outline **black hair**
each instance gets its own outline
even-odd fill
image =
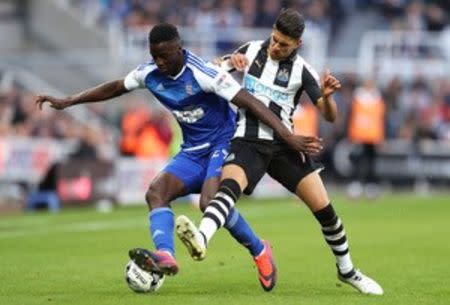
[[[177,29],[174,25],[166,23],[162,23],[154,26],[151,30],[148,36],[149,43],[152,44],[156,44],[162,42],[171,41],[175,39],[180,39],[180,37]]]
[[[295,39],[299,39],[302,35],[305,27],[305,21],[303,16],[299,12],[292,8],[288,8],[281,11],[276,20],[274,26],[275,29],[279,31],[283,34]]]

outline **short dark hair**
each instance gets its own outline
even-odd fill
[[[303,33],[305,26],[305,21],[303,17],[299,12],[292,8],[288,8],[281,11],[276,20],[274,26],[275,29],[279,31],[283,34],[295,39],[297,39],[301,37]]]
[[[148,36],[148,39],[150,44],[154,44],[162,42],[171,41],[175,39],[180,39],[180,37],[177,29],[174,25],[166,23],[162,23],[154,26],[151,30]]]

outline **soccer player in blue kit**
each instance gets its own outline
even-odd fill
[[[320,140],[315,137],[304,137],[295,135],[280,121],[276,115],[240,86],[227,72],[212,64],[206,62],[182,47],[177,28],[170,24],[158,24],[152,28],[148,36],[152,58],[150,62],[140,65],[123,79],[108,82],[66,98],[57,98],[50,96],[38,96],[36,103],[40,109],[46,101],[55,109],[61,109],[78,104],[104,101],[140,88],[147,88],[152,96],[172,112],[182,129],[183,139],[181,150],[156,177],[151,183],[145,197],[150,210],[149,216],[150,232],[157,251],[138,248],[129,250],[130,258],[144,270],[159,272],[169,275],[177,274],[179,268],[174,256],[174,215],[169,203],[178,197],[193,193],[201,192],[200,206],[203,211],[219,188],[221,168],[228,151],[230,141],[235,131],[235,114],[228,102],[250,111],[259,119],[271,127],[287,145],[296,151],[313,154],[318,152],[321,148]],[[253,257],[260,275],[263,269],[273,265],[273,274],[276,274],[269,243],[258,238],[237,210],[233,209],[230,213],[225,226],[237,241],[247,248]],[[266,291],[272,289],[274,283],[267,287],[260,283]]]

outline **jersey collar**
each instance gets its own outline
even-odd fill
[[[183,65],[182,69],[180,71],[177,75],[173,76],[168,75],[169,78],[173,80],[177,80],[184,72],[186,68],[186,65]]]

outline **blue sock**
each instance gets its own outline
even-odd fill
[[[253,231],[245,220],[234,207],[230,212],[226,221],[225,226],[233,237],[241,244],[247,248],[252,256],[256,256],[260,254],[263,250],[264,246],[261,240]]]
[[[154,243],[157,250],[162,250],[167,251],[174,255],[174,216],[173,212],[169,207],[165,207],[153,209],[149,214],[149,218],[151,237]]]

